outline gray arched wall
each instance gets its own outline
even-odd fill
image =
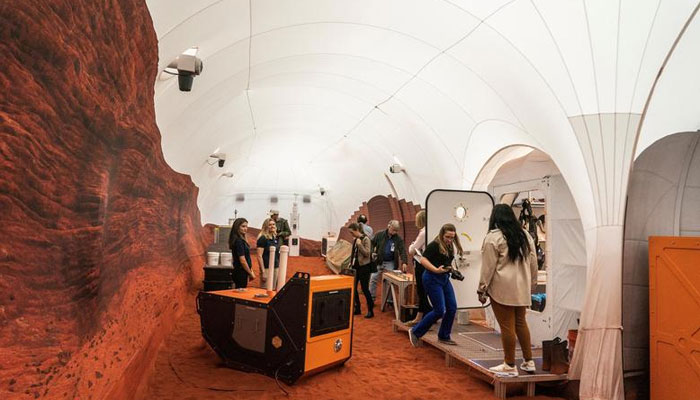
[[[687,132],[670,135],[659,140],[644,151],[636,160],[631,175],[625,224],[623,270],[623,359],[624,371],[648,371],[649,347],[648,266],[648,236],[700,236],[700,132]]]

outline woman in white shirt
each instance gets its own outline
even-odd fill
[[[414,276],[417,288],[418,300],[418,311],[414,320],[408,322],[407,325],[412,326],[417,324],[423,317],[426,314],[432,310],[432,308],[428,300],[422,280],[423,273],[425,269],[421,264],[420,260],[425,249],[426,245],[425,234],[426,218],[426,214],[423,209],[416,214],[415,221],[416,227],[420,230],[416,238],[409,247],[409,253],[413,260],[414,264]]]

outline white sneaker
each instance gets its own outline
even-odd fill
[[[514,366],[510,366],[504,362],[504,363],[501,364],[497,366],[489,368],[489,370],[495,373],[500,376],[515,377],[519,376],[518,375],[518,371],[516,367]]]
[[[522,364],[520,366],[521,369],[526,372],[534,372],[536,371],[536,367],[534,361],[534,360],[525,361],[525,359]]]

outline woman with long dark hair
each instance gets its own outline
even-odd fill
[[[246,239],[246,235],[248,227],[248,221],[244,218],[237,218],[233,224],[229,238],[229,247],[232,251],[234,268],[233,274],[233,278],[236,288],[243,288],[247,287],[248,281],[255,279],[255,273],[253,272],[250,254],[250,247]]]
[[[501,338],[504,350],[504,363],[489,369],[497,373],[512,376],[518,376],[518,370],[515,364],[515,343],[516,337],[520,344],[524,359],[520,367],[525,372],[535,372],[535,366],[532,355],[529,329],[526,320],[526,308],[531,305],[531,289],[536,284],[537,272],[537,261],[534,242],[529,233],[522,228],[511,207],[505,204],[498,204],[493,209],[489,223],[489,231],[482,245],[482,261],[480,281],[478,291],[479,299],[484,305],[487,295],[491,300],[491,305],[501,330]]]
[[[367,313],[364,318],[370,318],[374,317],[373,309],[374,305],[373,299],[369,290],[369,282],[372,264],[371,257],[371,240],[365,233],[361,225],[357,223],[351,223],[348,227],[353,239],[350,262],[350,268],[355,269],[357,279],[355,283],[355,293],[354,314],[357,315],[361,314],[361,309],[359,295],[357,286],[359,282],[366,300],[367,308]]]
[[[440,230],[438,235],[426,248],[420,261],[425,270],[423,274],[423,285],[432,304],[433,309],[425,315],[419,323],[408,331],[411,344],[415,347],[420,339],[438,319],[443,318],[438,333],[438,341],[445,344],[456,345],[455,341],[450,338],[451,330],[457,307],[454,291],[450,281],[451,266],[454,259],[455,253],[462,254],[462,247],[453,224],[444,224]]]

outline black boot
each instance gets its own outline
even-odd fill
[[[361,313],[361,308],[359,304],[360,303],[356,303],[354,309],[354,315],[360,315]]]
[[[373,310],[374,306],[374,304],[370,304],[368,307],[368,311],[366,315],[365,314],[365,318],[373,318],[374,316]]]
[[[552,349],[553,343],[558,339],[543,341],[542,344],[542,371],[550,371],[551,367],[552,353]]]

